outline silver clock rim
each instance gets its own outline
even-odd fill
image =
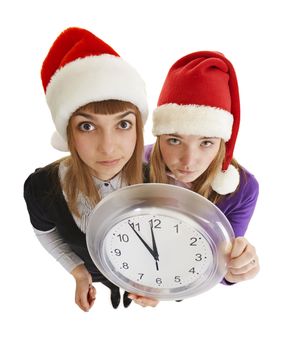
[[[164,184],[152,184],[141,184],[123,188],[110,194],[99,203],[94,209],[90,217],[86,235],[88,249],[92,259],[97,267],[104,276],[117,285],[129,292],[161,300],[170,300],[183,299],[194,296],[208,290],[221,281],[226,273],[227,269],[228,256],[228,252],[219,248],[221,245],[229,247],[234,237],[234,235],[231,225],[223,213],[212,203],[205,198],[189,190],[176,186]],[[214,267],[211,271],[209,276],[204,283],[192,283],[181,290],[146,287],[141,285],[137,285],[125,277],[121,278],[111,269],[105,260],[106,254],[103,248],[104,239],[108,231],[117,223],[125,218],[134,216],[133,213],[146,214],[152,211],[170,212],[179,214],[183,216],[195,225],[206,226],[212,226],[213,231],[207,234],[207,229],[204,229],[213,252],[214,262]],[[163,206],[168,205],[168,210]]]

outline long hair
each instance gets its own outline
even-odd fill
[[[220,170],[223,161],[225,156],[225,151],[226,149],[224,140],[221,139],[220,146],[218,152],[216,156],[211,163],[204,173],[192,182],[191,190],[198,193],[208,199],[215,204],[219,201],[222,196],[214,191],[211,186],[212,183],[216,175]],[[159,135],[152,150],[150,164],[150,182],[163,183],[170,183],[172,182],[171,178],[167,174],[168,170],[163,160],[159,144]],[[231,163],[239,170],[240,168],[238,163],[233,159]]]
[[[132,156],[123,168],[121,175],[122,183],[129,185],[141,183],[143,182],[142,160],[144,143],[143,140],[143,126],[141,114],[137,107],[131,103],[117,100],[105,100],[107,101],[93,102],[88,104],[80,108],[71,116],[67,129],[68,144],[71,156],[61,159],[67,167],[66,173],[62,182],[62,187],[65,193],[70,211],[80,218],[80,214],[77,205],[78,196],[81,192],[89,202],[94,207],[101,199],[96,187],[92,176],[87,166],[80,158],[75,148],[74,138],[70,124],[71,117],[79,112],[87,112],[99,114],[115,114],[130,109],[134,111],[136,118],[136,133],[137,139],[135,149]]]

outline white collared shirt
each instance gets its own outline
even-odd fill
[[[33,228],[36,235],[41,244],[69,273],[76,267],[84,263],[80,257],[76,255],[67,243],[63,239],[56,227],[48,231],[41,231]],[[89,217],[93,209],[93,207],[87,198],[83,194],[79,194],[77,204],[80,215],[80,217],[78,217],[72,213],[75,222],[82,232],[85,233],[87,228]],[[121,172],[113,178],[107,181],[103,181],[95,177],[93,177],[96,187],[101,198],[105,197],[112,192],[117,190],[127,185],[122,180]],[[61,161],[58,174],[59,174],[61,184],[67,171],[67,168]],[[63,192],[65,198],[67,202],[66,194]]]

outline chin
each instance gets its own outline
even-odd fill
[[[199,171],[199,170],[190,174],[186,174],[186,175],[178,173],[177,175],[178,175],[177,179],[183,182],[190,183],[196,180],[202,175],[204,171]]]
[[[198,176],[186,176],[180,175],[176,177],[177,180],[185,183],[189,183],[192,182],[197,179]]]
[[[103,171],[103,169],[99,170],[98,168],[96,173],[98,178],[104,181],[107,181],[111,179],[117,175],[122,169],[122,167],[117,166],[119,167],[115,168],[107,169],[107,171]]]
[[[197,179],[197,177],[190,177],[192,178],[187,178],[183,180],[182,181],[186,183],[191,183]]]

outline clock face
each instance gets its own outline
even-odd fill
[[[182,290],[196,281],[205,280],[209,274],[213,259],[213,254],[210,244],[204,234],[190,224],[177,218],[169,216],[144,214],[124,219],[110,229],[105,238],[103,246],[108,266],[121,280],[130,281],[141,289],[149,289],[155,292],[155,290],[173,289],[174,292]]]
[[[95,208],[90,216],[87,231],[87,244],[90,255],[100,272],[113,283],[127,291],[139,295],[161,300],[175,300],[190,297],[206,291],[221,281],[227,271],[228,249],[234,236],[231,226],[222,212],[213,204],[206,199],[191,191],[176,186],[163,184],[141,184],[126,187],[112,193],[103,199]]]

